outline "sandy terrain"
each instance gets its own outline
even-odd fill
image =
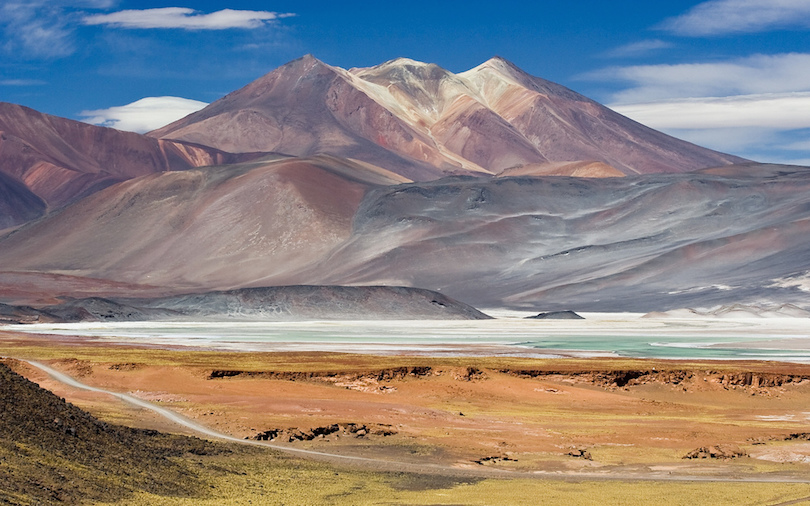
[[[44,338],[0,332],[0,355],[39,360],[92,386],[125,393],[172,410],[213,429],[241,438],[267,438],[279,444],[345,455],[365,456],[402,463],[441,465],[457,469],[499,469],[551,475],[572,473],[595,477],[810,480],[808,430],[810,395],[810,365],[763,362],[698,362],[619,359],[544,359],[513,357],[424,357],[361,355],[330,353],[249,353],[146,349],[129,346],[82,343],[65,338]],[[150,412],[132,408],[107,395],[73,389],[22,363],[16,369],[38,383],[106,420],[176,432],[178,427]],[[691,451],[720,458],[683,459]]]

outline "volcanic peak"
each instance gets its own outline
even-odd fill
[[[453,174],[495,174],[512,167],[548,162],[599,161],[627,174],[686,171],[744,161],[738,158],[707,150],[649,129],[565,87],[528,74],[498,55],[471,70],[455,74],[437,65],[400,57],[373,67],[344,69],[327,65],[310,54],[285,65],[191,115],[149,134],[155,137],[193,142],[236,153],[276,152],[294,156],[325,154],[355,159],[383,167],[413,180],[430,180]]]

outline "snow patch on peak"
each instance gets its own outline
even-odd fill
[[[426,63],[409,58],[405,57],[397,57],[376,67],[397,66],[412,66],[419,67],[438,66],[431,63]]]
[[[510,62],[500,57],[496,56],[477,66],[467,71],[458,74],[459,77],[476,84],[480,88],[484,82],[492,83],[493,81],[511,85],[516,85],[526,87],[524,81],[526,75]]]

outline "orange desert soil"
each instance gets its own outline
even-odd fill
[[[0,355],[40,360],[92,386],[130,394],[174,410],[209,427],[242,438],[261,438],[296,447],[415,463],[430,462],[462,468],[485,466],[527,471],[576,471],[626,473],[650,471],[690,475],[735,476],[739,473],[786,473],[799,479],[810,479],[810,408],[810,366],[764,362],[695,362],[601,359],[535,359],[523,358],[374,356],[327,353],[213,353],[80,344],[56,337],[49,340],[0,331]],[[103,419],[133,426],[183,432],[149,412],[129,407],[106,395],[69,388],[26,364],[11,361],[16,371]]]

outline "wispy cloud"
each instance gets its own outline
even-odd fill
[[[801,27],[810,29],[810,3],[806,0],[711,0],[697,5],[682,15],[668,19],[660,24],[659,28],[678,35],[697,37],[769,31],[775,29]]]
[[[84,17],[83,22],[88,25],[104,25],[132,29],[174,29],[197,30],[219,30],[236,28],[245,29],[253,29],[262,27],[275,20],[291,16],[293,14],[280,14],[275,12],[225,9],[207,14],[189,8],[173,7],[139,10],[127,10],[106,14],[97,14]]]
[[[637,103],[691,97],[711,97],[747,94],[810,91],[810,53],[788,53],[773,55],[756,55],[724,62],[645,65],[607,68],[587,74],[583,79],[608,80],[630,83],[629,87],[615,94],[611,100],[615,103]]]
[[[103,25],[133,29],[140,28],[173,28],[189,30],[220,30],[233,28],[254,29],[267,26],[295,14],[258,11],[226,9],[210,13],[202,13],[189,8],[174,7],[138,10],[125,10],[107,13],[92,13],[93,10],[108,10],[117,4],[119,0],[0,0],[0,51],[17,58],[50,59],[65,57],[75,53],[77,46],[76,29],[82,25]]]
[[[84,122],[102,126],[112,127],[121,130],[143,133],[159,128],[184,117],[205,107],[208,103],[177,97],[147,97],[123,106],[112,107],[107,109],[82,111],[79,115]]]
[[[806,140],[810,135],[806,130],[782,130],[758,127],[739,127],[733,126],[718,128],[660,128],[658,129],[672,136],[706,147],[756,161],[810,166],[810,141]],[[797,137],[806,139],[796,141]]]
[[[0,32],[3,36],[0,46],[7,54],[31,58],[57,58],[71,55],[75,50],[75,42],[73,36],[73,25],[78,22],[78,9],[106,9],[115,6],[115,0],[2,0],[0,4]]]
[[[789,53],[773,55],[757,55],[720,62],[626,66],[605,68],[583,77],[624,83],[626,88],[612,94],[608,101],[614,110],[651,127],[703,146],[757,160],[799,164],[810,156],[806,143],[810,134],[810,53]]]
[[[39,86],[47,84],[45,81],[33,79],[0,79],[0,86],[19,86],[23,87],[32,86]]]
[[[74,47],[70,29],[61,5],[43,1],[11,1],[0,3],[0,23],[4,37],[2,45],[7,54],[20,54],[33,57],[43,58],[54,58],[68,55],[74,52]]]
[[[810,127],[810,92],[747,95],[726,97],[710,97],[667,100],[647,103],[611,105],[614,110],[641,123],[669,134],[710,148],[757,160],[802,165],[810,153],[810,142],[807,138]]]
[[[618,112],[654,128],[675,128],[688,129],[707,128],[760,127],[781,130],[789,130],[803,128],[810,128],[810,92],[745,95],[725,97],[708,97],[668,100],[646,103],[612,105],[612,108]]]
[[[672,43],[658,39],[649,39],[628,44],[612,49],[606,53],[607,56],[615,58],[630,58],[644,56],[652,52],[668,48],[673,47]]]

